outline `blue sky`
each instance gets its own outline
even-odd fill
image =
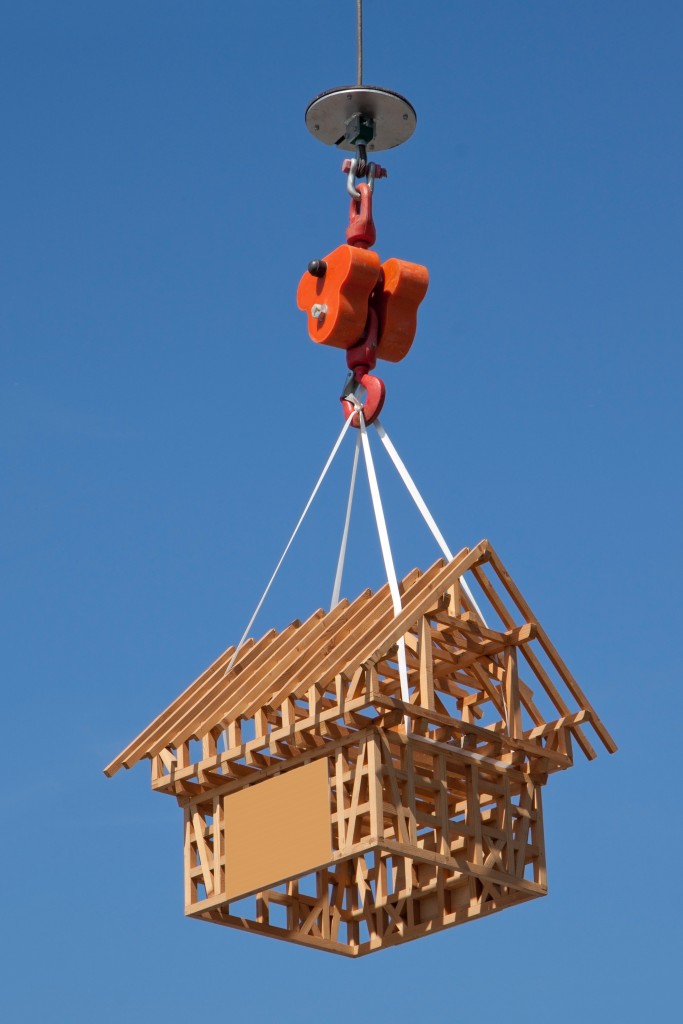
[[[0,93],[3,99],[0,445],[2,464],[4,755],[0,1006],[11,1021],[140,1021],[205,1013],[262,1021],[410,1020],[429,1012],[448,1020],[489,1012],[495,1000],[510,1023],[548,1012],[555,1021],[640,1020],[673,1012],[681,906],[674,871],[682,834],[677,806],[680,698],[682,199],[683,6],[673,1],[491,0],[422,4],[366,0],[366,81],[403,92],[418,110],[418,130],[409,144],[383,157],[391,176],[376,187],[377,251],[428,265],[432,278],[412,352],[402,364],[381,366],[388,392],[383,420],[454,550],[488,536],[617,740],[621,751],[551,779],[545,799],[550,895],[504,914],[354,963],[208,926],[182,917],[182,819],[173,801],[150,793],[147,764],[107,782],[100,769],[225,647],[240,636],[341,426],[338,394],[346,372],[341,352],[312,345],[294,299],[305,263],[341,243],[348,209],[339,155],[309,137],[302,118],[311,96],[355,77],[354,3],[34,1],[0,5]],[[330,598],[352,452],[347,442],[259,618],[257,632],[307,615]],[[398,572],[430,565],[439,554],[379,450],[377,461]],[[345,592],[384,582],[379,548],[364,485],[354,515]]]

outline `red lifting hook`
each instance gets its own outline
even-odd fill
[[[381,379],[370,374],[364,374],[360,379],[356,377],[353,390],[359,386],[363,387],[366,391],[366,398],[361,407],[365,424],[370,425],[380,415],[385,399],[385,385]],[[359,413],[354,402],[348,397],[341,398],[345,420],[352,416],[352,427],[360,428],[360,420]]]

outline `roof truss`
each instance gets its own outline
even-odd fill
[[[570,764],[572,736],[589,759],[596,753],[583,728],[588,724],[610,752],[617,747],[487,540],[470,550],[464,548],[448,565],[440,560],[424,573],[414,570],[400,583],[403,611],[395,616],[388,585],[374,593],[367,589],[352,602],[344,601],[329,613],[318,610],[303,623],[297,620],[281,632],[270,630],[258,640],[247,640],[230,672],[226,671],[235,651],[230,647],[106,767],[108,776],[147,757],[153,761],[154,786],[181,797],[211,786],[233,786],[305,755],[307,751],[379,722],[397,730],[406,727],[436,742],[453,743],[487,757],[536,756],[552,771]],[[405,637],[409,674],[410,703],[401,701],[396,644]],[[478,584],[488,625],[483,624],[460,584],[465,573]],[[221,734],[227,735],[227,749],[219,751]]]

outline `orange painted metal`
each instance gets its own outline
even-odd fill
[[[357,343],[363,334],[367,320],[370,296],[380,279],[380,257],[376,252],[346,244],[340,246],[324,258],[327,268],[323,276],[317,278],[307,271],[301,278],[297,292],[297,306],[307,313],[309,335],[314,342],[348,350]],[[313,315],[316,307],[325,307],[324,312]]]
[[[413,342],[417,327],[417,314],[418,308],[427,291],[429,280],[429,273],[426,267],[390,257],[382,266],[382,281],[373,298],[373,304],[379,319],[377,358],[397,363],[406,356]]]

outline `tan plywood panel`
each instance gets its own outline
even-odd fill
[[[225,797],[226,896],[231,899],[265,888],[281,880],[313,870],[330,861],[332,856],[328,772],[327,758],[321,758],[287,773],[259,783]]]

